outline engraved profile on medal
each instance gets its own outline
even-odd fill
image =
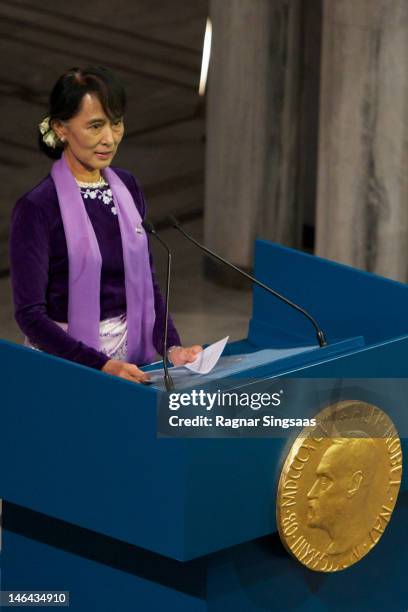
[[[333,439],[332,443],[323,455],[317,467],[313,485],[307,493],[308,503],[307,525],[312,528],[324,530],[328,535],[330,542],[325,552],[330,555],[340,554],[352,547],[356,533],[364,529],[368,518],[366,512],[360,512],[364,508],[370,508],[370,494],[375,478],[376,465],[379,455],[374,439],[365,437],[364,432],[354,432],[351,437]]]
[[[396,504],[401,483],[402,469],[402,450],[399,435],[390,417],[380,407],[358,400],[345,400],[328,405],[316,415],[316,425],[302,430],[294,441],[284,461],[278,485],[276,504],[276,515],[279,534],[284,545],[295,558],[311,570],[325,572],[335,572],[340,571],[359,561],[374,548],[383,535],[390,521]]]

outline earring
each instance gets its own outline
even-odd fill
[[[63,137],[60,138],[61,143],[64,143],[65,142],[65,138]]]

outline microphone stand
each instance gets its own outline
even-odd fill
[[[157,233],[152,223],[146,220],[144,220],[142,224],[147,233],[154,236],[167,251],[167,266],[166,281],[165,304],[165,325],[163,343],[163,356],[164,378],[165,385],[168,392],[173,391],[175,387],[173,380],[168,370],[167,344],[168,340],[168,329],[169,307],[169,294],[170,286],[171,264],[171,252],[168,246],[160,237]]]
[[[167,218],[171,226],[176,229],[187,239],[209,255],[228,266],[247,278],[251,281],[276,297],[305,316],[312,324],[315,328],[317,340],[320,347],[323,347],[327,345],[327,341],[324,332],[319,326],[317,322],[307,311],[276,291],[241,269],[215,253],[200,243],[187,233],[175,217],[171,215],[167,217]]]

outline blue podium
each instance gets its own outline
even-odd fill
[[[310,571],[285,551],[277,533],[275,506],[277,486],[283,462],[299,429],[282,437],[161,437],[157,435],[157,406],[163,390],[134,384],[1,340],[0,353],[2,387],[0,463],[0,496],[3,500],[2,591],[69,591],[71,610],[109,612],[176,610],[180,612],[257,611],[400,611],[408,609],[408,585],[406,580],[408,505],[407,481],[404,475],[396,508],[381,540],[364,559],[342,572],[327,574]],[[329,346],[254,365],[249,357],[245,368],[229,379],[241,390],[259,382],[281,390],[290,379],[297,391],[296,408],[303,417],[311,417],[333,399],[333,381],[343,381],[340,397],[372,401],[388,413],[398,429],[406,459],[408,411],[404,378],[408,378],[408,286],[266,242],[256,241],[255,276],[311,311],[327,335]],[[246,339],[227,346],[227,355],[254,353],[267,348],[285,349],[313,344],[316,338],[309,322],[262,290],[255,287],[252,317]]]

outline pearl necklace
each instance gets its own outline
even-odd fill
[[[80,181],[75,178],[75,180],[77,184],[80,188],[90,188],[97,189],[109,185],[106,181],[102,176],[98,181],[94,182],[86,182]]]

